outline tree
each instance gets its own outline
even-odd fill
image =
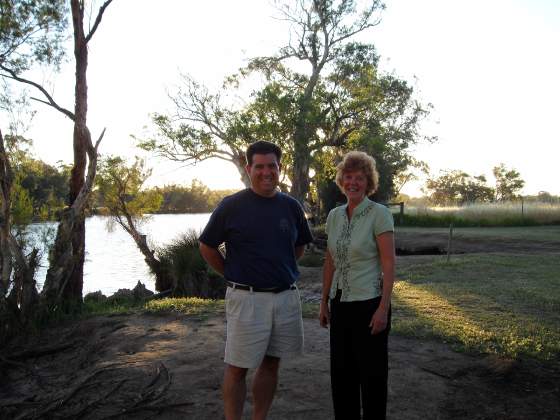
[[[57,110],[74,122],[73,142],[74,160],[70,177],[68,207],[62,213],[54,246],[50,255],[50,264],[42,293],[42,297],[47,309],[62,309],[79,308],[82,302],[83,270],[85,243],[85,206],[95,179],[98,146],[103,136],[103,132],[94,146],[87,124],[87,83],[88,45],[99,26],[104,13],[112,0],[105,1],[100,8],[88,34],[84,29],[84,17],[86,6],[84,0],[70,0],[70,8],[72,19],[75,65],[75,104],[73,112],[59,105],[43,86],[27,78],[23,73],[36,61],[56,64],[62,55],[61,42],[64,36],[62,31],[66,26],[66,3],[61,0],[22,0],[18,1],[2,1],[2,17],[7,16],[2,26],[8,29],[2,32],[0,64],[1,76],[34,88],[42,94],[43,99],[34,99]]]
[[[369,2],[367,9],[357,12],[354,1],[299,1],[295,7],[279,7],[281,15],[292,25],[298,43],[284,48],[275,56],[254,58],[248,66],[226,80],[225,88],[234,89],[250,74],[265,74],[266,85],[254,91],[246,105],[237,109],[226,106],[221,93],[212,93],[189,77],[183,79],[183,86],[171,97],[176,111],[168,116],[156,114],[153,119],[157,134],[139,144],[145,149],[169,158],[190,163],[212,157],[228,160],[236,166],[246,186],[248,182],[244,169],[245,161],[243,153],[248,144],[260,139],[273,141],[283,149],[283,173],[288,175],[281,181],[281,187],[299,199],[317,200],[318,183],[324,178],[319,173],[323,168],[321,155],[329,155],[336,161],[351,147],[375,154],[383,174],[379,197],[390,197],[398,187],[394,183],[394,177],[415,165],[422,166],[409,155],[408,148],[421,139],[418,133],[419,123],[430,111],[414,99],[412,86],[392,75],[382,75],[378,70],[378,57],[373,46],[349,41],[354,35],[376,24],[375,13],[383,8],[380,2]],[[296,59],[309,63],[312,71],[308,74],[299,73],[290,66]]]
[[[293,157],[291,194],[301,202],[305,201],[309,187],[309,171],[311,164],[309,141],[316,136],[318,127],[316,123],[315,91],[321,82],[321,77],[328,65],[345,53],[349,40],[359,33],[378,24],[376,13],[385,7],[379,0],[368,1],[363,10],[357,10],[355,0],[304,0],[280,5],[279,9],[284,19],[290,23],[292,29],[290,38],[294,40],[284,47],[274,56],[257,58],[251,61],[248,67],[250,71],[259,70],[269,77],[278,77],[292,85],[301,88],[296,100],[297,111],[293,136]],[[291,59],[305,62],[310,65],[310,71],[305,76],[291,71],[284,64]]]
[[[160,208],[163,197],[157,190],[143,190],[144,182],[151,176],[151,171],[145,168],[145,162],[138,158],[128,167],[121,157],[108,157],[101,163],[97,179],[100,195],[111,216],[111,220],[121,226],[132,238],[143,255],[147,264],[156,277],[156,290],[163,291],[171,289],[173,285],[172,278],[166,269],[156,257],[148,245],[146,236],[138,231],[139,227],[146,219],[146,214],[155,212]]]
[[[153,113],[152,120],[156,128],[156,134],[148,139],[138,139],[138,146],[159,156],[175,161],[192,164],[212,158],[220,159],[233,163],[239,172],[241,180],[246,186],[250,186],[250,180],[245,171],[246,162],[245,155],[245,149],[252,139],[240,137],[231,131],[237,117],[235,111],[229,109],[222,104],[222,96],[218,93],[211,93],[187,75],[181,75],[182,84],[175,95],[169,95],[175,107],[175,114],[169,115]]]
[[[526,182],[520,177],[520,173],[514,169],[507,169],[503,163],[501,164],[493,168],[493,174],[496,180],[495,197],[496,201],[507,201],[515,199],[518,192],[522,189]]]
[[[0,296],[0,344],[12,336],[22,327],[26,326],[34,314],[36,304],[39,300],[34,277],[36,269],[39,263],[39,250],[35,247],[27,255],[24,251],[24,247],[16,238],[12,229],[12,223],[27,223],[32,211],[29,198],[21,187],[14,187],[14,174],[5,147],[4,138],[0,129],[0,239],[1,261]]]
[[[435,204],[440,205],[453,205],[470,203],[491,201],[494,194],[494,190],[486,185],[486,178],[482,175],[476,176],[472,176],[460,170],[447,171],[438,177],[428,179],[426,183],[426,190],[430,196],[430,201]]]

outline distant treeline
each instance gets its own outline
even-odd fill
[[[14,169],[16,181],[12,195],[13,218],[16,224],[24,224],[34,221],[56,220],[58,212],[63,209],[66,204],[68,192],[69,167],[62,165],[57,167],[36,159],[26,157],[17,161]],[[226,195],[232,194],[235,190],[211,190],[199,180],[193,180],[190,185],[169,185],[162,187],[155,187],[151,189],[161,194],[162,198],[161,206],[156,213],[196,213],[211,212]],[[104,214],[104,196],[95,189],[90,199],[90,208],[93,214]]]
[[[189,186],[179,185],[167,185],[163,187],[155,187],[145,190],[147,192],[155,192],[162,197],[160,208],[154,213],[158,214],[179,213],[201,213],[212,212],[221,200],[226,196],[235,192],[237,190],[211,190],[199,180],[194,179]],[[103,195],[97,190],[93,193],[92,208],[93,212],[97,214],[106,214],[104,199]]]
[[[196,179],[192,181],[190,186],[170,185],[163,187],[155,187],[154,189],[162,194],[163,200],[160,208],[157,213],[203,213],[213,211],[220,201],[226,196],[235,192],[237,190],[211,190],[200,181]]]
[[[56,220],[58,212],[66,205],[68,191],[69,167],[64,165],[54,166],[20,153],[14,160],[15,181],[12,196],[12,213],[16,224],[23,224],[34,221]],[[169,185],[162,187],[154,187],[145,191],[154,191],[161,197],[161,203],[156,213],[200,213],[211,212],[224,197],[235,192],[235,190],[211,190],[200,181],[195,179],[188,185]],[[544,190],[535,195],[518,197],[510,201],[522,200],[527,203],[534,202],[556,204],[560,203],[560,196],[552,195]],[[394,201],[404,201],[408,207],[428,207],[434,205],[433,197],[428,195],[423,197],[410,197],[401,193]],[[90,199],[90,209],[93,214],[106,214],[103,194],[96,188]],[[335,193],[340,195],[339,191],[335,188]]]

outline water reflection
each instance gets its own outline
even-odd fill
[[[86,261],[84,267],[84,294],[94,291],[100,290],[106,295],[111,294],[121,288],[133,288],[139,280],[149,289],[154,290],[154,278],[150,273],[142,255],[131,238],[121,227],[116,225],[112,231],[107,230],[107,216],[94,216],[86,219]],[[198,232],[204,227],[208,220],[210,214],[180,214],[174,215],[153,215],[141,228],[141,232],[148,235],[149,243],[158,246],[166,244],[189,229],[193,229]],[[38,283],[41,288],[48,267],[47,256],[43,255],[41,266],[37,274]],[[30,228],[36,239],[40,236],[39,232],[48,227],[57,227],[54,223],[33,224]]]

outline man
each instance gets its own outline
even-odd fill
[[[272,402],[277,384],[280,358],[302,353],[303,347],[303,326],[299,293],[295,286],[299,274],[296,261],[303,253],[305,245],[313,240],[302,209],[296,200],[277,190],[281,165],[281,149],[274,144],[262,140],[249,145],[246,153],[247,161],[246,170],[251,180],[251,187],[225,198],[214,211],[200,238],[200,252],[211,267],[225,277],[227,285],[226,298],[227,335],[224,361],[226,365],[223,388],[225,419],[230,420],[241,419],[246,392],[246,376],[248,368],[257,368],[252,382],[253,404],[253,419],[265,419]],[[225,259],[217,249],[223,242],[226,246]]]

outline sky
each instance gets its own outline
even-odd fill
[[[559,156],[560,86],[560,2],[556,0],[478,0],[464,1],[436,0],[387,0],[381,23],[360,36],[360,40],[373,43],[381,57],[380,68],[412,83],[420,101],[433,104],[433,111],[421,128],[422,135],[438,137],[438,142],[416,145],[412,154],[427,163],[435,177],[443,170],[460,169],[472,175],[484,174],[492,183],[491,169],[501,163],[519,171],[526,184],[522,194],[535,194],[542,190],[560,195],[560,183],[554,171]],[[130,135],[142,136],[153,112],[164,113],[172,109],[167,95],[178,83],[180,73],[187,73],[212,89],[219,89],[223,78],[245,64],[250,57],[272,54],[288,41],[288,28],[273,16],[279,16],[268,0],[208,0],[204,2],[177,0],[115,0],[109,7],[90,45],[88,77],[89,91],[89,127],[95,140],[104,127],[107,131],[99,149],[102,154],[116,154],[128,157],[140,154]],[[210,161],[187,167],[150,157],[147,164],[153,168],[151,185],[188,184],[195,177],[213,189],[242,188],[239,176],[233,165],[220,161]],[[32,138],[36,155],[47,162],[72,161],[72,126],[69,120],[50,108],[41,105],[28,136]],[[73,108],[73,64],[71,60],[58,74],[50,73],[41,74],[56,101],[69,109]],[[421,195],[422,179],[403,188],[406,194]]]

